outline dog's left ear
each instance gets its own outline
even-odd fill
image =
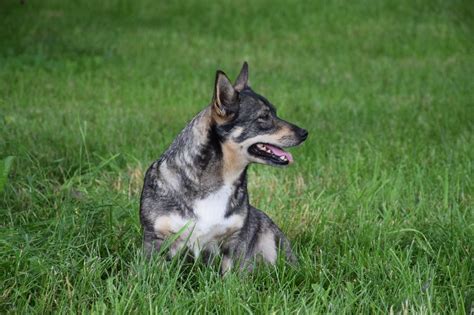
[[[241,91],[248,86],[248,63],[245,61],[239,74],[235,82],[234,86],[235,90],[239,92]]]
[[[218,70],[216,74],[214,94],[212,102],[214,110],[220,118],[224,119],[231,118],[234,113],[238,111],[238,94],[232,85],[232,84],[226,75],[223,71]]]

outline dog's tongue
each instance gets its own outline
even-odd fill
[[[291,154],[291,153],[285,151],[281,149],[271,145],[267,144],[266,143],[267,148],[269,148],[272,152],[274,154],[278,156],[285,156],[290,163],[292,163],[293,162],[293,158]]]

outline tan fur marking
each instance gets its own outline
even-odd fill
[[[155,232],[165,236],[169,235],[173,232],[171,231],[172,227],[171,218],[168,216],[160,216],[155,220],[154,227]]]
[[[232,183],[236,180],[243,170],[248,163],[245,156],[242,153],[240,146],[236,143],[232,141],[227,141],[222,144],[224,166],[223,169],[223,174],[224,181],[228,183]]]
[[[234,114],[229,115],[225,115],[221,110],[216,104],[213,104],[212,115],[212,120],[218,124],[222,124],[225,123],[230,120],[234,117]]]
[[[287,126],[285,125],[277,131],[273,136],[279,139],[286,136],[294,136],[294,132]]]
[[[226,121],[224,112],[222,109],[222,104],[219,97],[220,93],[219,85],[217,83],[216,88],[215,95],[215,99],[212,105],[213,106],[212,111],[212,116],[214,120],[215,121],[220,124],[224,123]]]
[[[155,232],[167,236],[179,232],[189,221],[176,214],[172,214],[170,215],[158,216],[154,223],[154,228]],[[179,238],[187,238],[190,228],[189,226]]]
[[[248,139],[241,143],[239,144],[243,147],[248,147],[253,144],[259,142],[274,144],[283,146],[285,145],[282,141],[284,137],[291,137],[295,136],[294,132],[288,127],[286,126],[282,126],[276,133],[259,135],[255,137]]]
[[[275,239],[274,232],[273,234],[270,230],[260,236],[259,240],[258,245],[259,250],[265,261],[270,262],[268,263],[273,264],[276,262],[277,254]]]

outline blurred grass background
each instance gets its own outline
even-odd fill
[[[15,156],[4,191],[0,193],[0,253],[1,257],[0,312],[4,313],[94,312],[133,313],[191,312],[244,313],[296,312],[309,313],[366,313],[370,312],[467,313],[474,305],[474,225],[472,183],[474,100],[474,7],[470,1],[223,1],[218,3],[199,1],[170,2],[158,1],[16,1],[8,0],[0,2],[0,159]],[[267,211],[291,238],[302,266],[293,270],[281,263],[277,268],[263,268],[245,277],[234,275],[220,279],[217,269],[179,262],[146,264],[140,256],[141,233],[138,218],[138,205],[144,170],[161,154],[190,119],[211,100],[215,69],[222,69],[233,79],[245,59],[249,62],[251,86],[276,104],[280,116],[310,130],[310,136],[303,146],[292,150],[296,163],[286,170],[254,165],[249,173],[251,203]]]

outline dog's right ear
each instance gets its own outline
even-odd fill
[[[217,70],[216,75],[214,92],[213,101],[212,99],[213,110],[218,116],[219,118],[227,120],[227,119],[232,117],[234,113],[238,110],[238,94],[235,90],[232,84],[226,75],[223,71]]]
[[[235,82],[234,86],[237,91],[240,92],[248,86],[248,63],[245,61],[243,64],[242,68]]]

